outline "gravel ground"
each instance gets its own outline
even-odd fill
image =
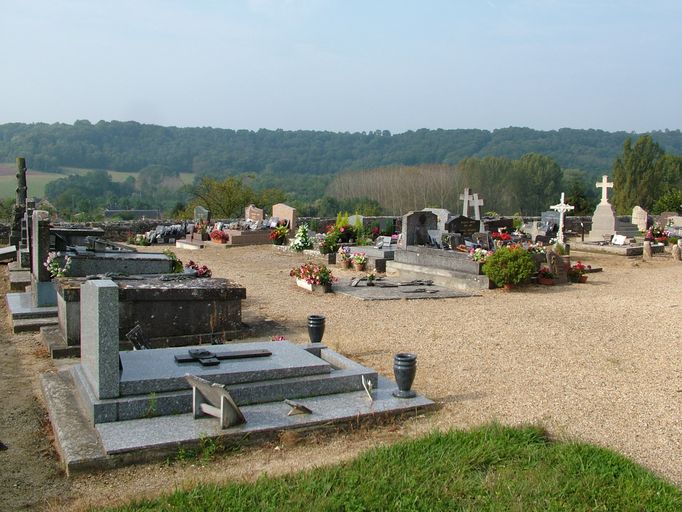
[[[296,436],[283,436],[282,442],[219,457],[211,463],[151,464],[73,478],[57,496],[48,499],[49,509],[81,510],[92,504],[111,504],[134,497],[151,496],[204,481],[217,482],[235,478],[254,479],[264,472],[275,474],[348,459],[369,447],[437,429],[464,428],[491,421],[514,425],[533,423],[543,425],[555,438],[585,441],[615,449],[682,487],[682,294],[682,264],[662,254],[651,261],[574,253],[573,258],[604,268],[604,272],[591,274],[586,284],[549,287],[529,286],[510,292],[487,290],[475,297],[434,300],[361,301],[341,294],[314,295],[296,287],[287,272],[304,257],[278,251],[272,246],[222,248],[213,245],[202,251],[174,250],[181,260],[192,259],[211,268],[215,277],[229,277],[248,289],[242,318],[263,336],[283,335],[294,341],[306,342],[306,315],[317,312],[328,317],[324,343],[389,377],[392,373],[392,355],[399,351],[413,351],[419,356],[415,390],[443,404],[437,412],[408,421],[374,429],[308,438],[300,442]],[[354,275],[352,271],[334,270],[342,280]],[[36,357],[32,352],[24,350],[20,357]]]

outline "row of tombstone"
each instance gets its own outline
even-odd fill
[[[263,209],[256,207],[253,203],[246,206],[244,210],[244,222],[241,223],[237,222],[236,228],[255,229],[274,227],[271,222],[276,219],[275,224],[281,223],[294,229],[298,223],[297,209],[283,203],[277,203],[272,206],[272,216],[267,220]],[[202,206],[197,206],[194,210],[194,219],[195,223],[202,222],[211,223],[211,211]]]

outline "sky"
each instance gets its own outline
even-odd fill
[[[636,132],[682,128],[682,2],[676,0],[215,0],[0,0],[0,123],[16,122],[133,121],[170,126],[207,126],[236,129],[329,130],[339,132],[465,128],[494,129],[517,125],[542,130],[573,128]]]

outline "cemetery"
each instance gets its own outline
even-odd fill
[[[674,292],[659,300],[660,312],[652,312],[641,299],[679,280],[681,269],[678,240],[682,223],[674,214],[659,220],[633,210],[633,227],[617,219],[609,202],[606,176],[600,184],[604,194],[581,243],[564,193],[538,219],[520,225],[509,218],[482,215],[483,197],[469,188],[460,197],[466,207],[454,214],[443,208],[427,208],[390,219],[340,215],[336,220],[299,219],[288,205],[273,205],[270,219],[255,205],[246,205],[243,219],[211,223],[209,213],[197,209],[195,221],[155,229],[145,235],[149,248],[107,241],[97,229],[52,225],[47,213],[34,207],[18,221],[19,242],[11,252],[29,285],[25,291],[6,294],[7,310],[20,344],[21,357],[43,371],[27,377],[16,407],[27,407],[26,396],[37,395],[48,416],[52,442],[42,435],[37,443],[54,449],[50,464],[76,479],[134,463],[129,492],[134,495],[144,473],[160,489],[155,463],[214,446],[239,451],[240,463],[275,467],[262,456],[272,450],[293,466],[309,459],[323,461],[372,444],[374,436],[426,434],[442,425],[473,426],[498,419],[510,424],[535,422],[574,437],[593,440],[620,451],[676,483],[682,476],[666,443],[674,443],[675,417],[670,414],[678,336],[649,336],[677,306]],[[621,318],[625,306],[639,320],[612,331],[601,329],[604,317]],[[586,248],[641,247],[641,253],[594,253]],[[205,474],[230,465],[228,454],[199,470]],[[646,426],[653,407],[664,444]],[[177,256],[154,246],[175,240]],[[189,260],[201,244],[201,266]],[[610,431],[594,430],[607,417]],[[300,440],[312,435],[323,436],[321,443]],[[255,336],[249,324],[267,325]],[[511,284],[521,293],[500,292]],[[44,344],[48,357],[35,356]],[[626,356],[619,340],[628,339]]]

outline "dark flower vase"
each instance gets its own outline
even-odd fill
[[[308,334],[311,343],[320,343],[323,337],[325,329],[325,316],[319,315],[309,315],[307,319]]]
[[[416,374],[416,355],[409,353],[399,353],[394,356],[394,364],[393,369],[396,382],[398,389],[392,393],[394,397],[401,398],[414,398],[416,394],[411,388],[413,382]]]

